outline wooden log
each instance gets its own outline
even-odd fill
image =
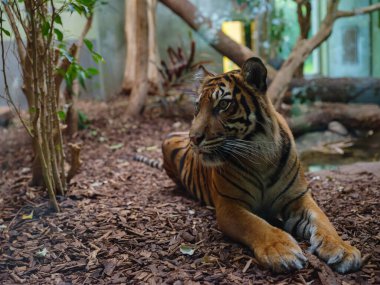
[[[309,80],[300,78],[294,79],[290,83],[288,92],[284,98],[284,103],[289,104],[296,98],[309,100],[312,101],[335,102],[341,102],[346,103],[350,102],[371,103],[380,103],[380,78],[330,78],[324,77]]]
[[[349,129],[372,130],[380,130],[380,106],[373,104],[355,104],[333,103],[315,103],[306,109],[301,116],[293,117],[287,119],[289,125],[295,137],[299,136],[307,132],[325,130],[331,121],[338,121]]]

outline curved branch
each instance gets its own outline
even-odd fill
[[[348,17],[355,16],[359,15],[366,14],[373,12],[377,10],[380,10],[380,3],[377,3],[366,7],[358,8],[351,11],[337,11],[335,17],[336,18]]]
[[[26,54],[24,42],[23,42],[15,19],[13,13],[9,7],[8,4],[3,4],[3,5],[13,32],[15,36],[17,46],[19,55],[20,56],[20,60],[22,64],[22,66],[24,66],[25,58]]]
[[[215,40],[209,43],[211,46],[219,52],[227,57],[240,66],[244,63],[245,60],[249,58],[258,55],[244,45],[239,44],[224,33],[220,29],[216,31]],[[166,6],[185,21],[191,28],[197,32],[201,32],[200,31],[205,24],[210,31],[212,28],[211,20],[207,18],[200,15],[200,12],[190,1],[186,0],[179,1],[175,0],[160,0],[160,2]],[[266,64],[268,71],[268,77],[272,80],[276,74],[276,70],[272,67],[270,65]],[[199,33],[203,38],[205,38],[205,34]],[[209,39],[205,40],[209,42]]]

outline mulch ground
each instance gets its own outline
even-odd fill
[[[380,284],[380,206],[380,177],[373,171],[365,170],[350,172],[339,171],[308,174],[315,198],[330,218],[340,234],[361,250],[365,264],[361,271],[346,275],[336,274],[317,258],[308,253],[309,263],[305,269],[293,273],[276,275],[258,266],[250,251],[243,246],[228,239],[218,230],[213,210],[206,208],[175,190],[173,184],[163,172],[132,161],[131,156],[137,152],[153,157],[160,158],[160,145],[164,135],[173,130],[187,130],[189,123],[161,118],[145,118],[135,121],[128,121],[125,115],[125,105],[118,101],[109,104],[101,103],[82,103],[82,107],[92,120],[88,128],[81,131],[74,140],[82,144],[82,170],[72,181],[66,197],[59,198],[62,213],[55,214],[48,210],[47,196],[42,190],[28,186],[30,175],[31,156],[27,138],[19,127],[0,131],[0,284],[182,284]],[[195,249],[193,255],[186,255],[181,252],[182,244]],[[308,243],[302,242],[302,248],[307,249]]]

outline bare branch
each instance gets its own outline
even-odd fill
[[[335,17],[336,18],[348,17],[355,16],[359,15],[366,14],[373,12],[377,10],[380,10],[380,3],[377,3],[372,5],[360,8],[355,9],[351,11],[337,11]]]
[[[8,18],[13,32],[15,36],[17,47],[20,58],[22,65],[25,61],[25,59],[26,49],[24,43],[22,40],[18,27],[16,23],[13,13],[7,4],[3,4],[4,8]]]
[[[77,42],[77,49],[75,54],[75,58],[77,62],[79,62],[80,52],[81,49],[83,45],[84,41],[84,39],[89,31],[92,25],[93,19],[93,15],[91,14],[87,19],[85,26]]]
[[[20,111],[16,106],[13,100],[9,91],[9,87],[8,85],[6,73],[5,58],[5,52],[3,34],[1,31],[2,27],[2,20],[3,12],[0,8],[0,35],[1,51],[2,67],[2,71],[3,79],[5,87],[5,95],[4,99],[6,99],[7,103],[10,104],[16,113],[27,132],[32,138],[34,136],[33,135],[30,129],[26,124],[24,120],[21,115]]]

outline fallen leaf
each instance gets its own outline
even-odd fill
[[[194,248],[190,246],[185,244],[181,244],[180,247],[180,252],[185,255],[193,255],[195,251],[195,248]]]
[[[23,214],[22,217],[23,220],[26,220],[33,219],[33,213],[34,211],[31,212],[31,213],[27,215],[28,214]]]
[[[48,252],[46,248],[43,248],[43,249],[37,252],[36,255],[38,257],[45,257],[46,256]]]
[[[120,143],[116,144],[108,146],[109,149],[114,150],[122,148],[124,145],[123,143]]]

